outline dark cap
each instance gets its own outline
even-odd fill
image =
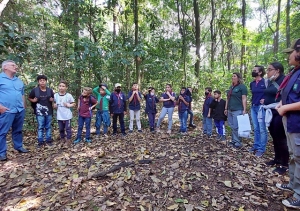
[[[293,40],[293,41],[290,47],[291,48],[284,49],[283,52],[286,53],[290,53],[294,51],[295,50],[297,49],[295,48],[300,48],[300,39],[297,39]]]
[[[99,85],[99,89],[100,88],[103,86],[107,88],[108,88],[107,85],[108,84],[102,83]]]

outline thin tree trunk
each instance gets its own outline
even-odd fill
[[[210,63],[211,71],[213,71],[214,67],[215,49],[216,39],[214,23],[214,19],[216,15],[215,2],[215,0],[211,0],[211,17],[210,26],[211,42],[211,61]]]
[[[77,86],[76,91],[76,96],[80,96],[81,92],[81,68],[79,67],[80,57],[79,47],[77,43],[79,42],[77,42],[79,39],[79,4],[77,0],[76,1],[74,5],[73,22],[73,32],[74,48],[75,60],[76,78],[76,82]]]
[[[134,0],[134,15],[135,31],[135,48],[137,48],[139,43],[138,38],[139,31],[137,30],[139,29],[138,22],[138,0]],[[136,73],[136,81],[139,85],[141,81],[140,80],[140,58],[139,56],[135,56]]]
[[[276,23],[276,27],[274,35],[274,39],[273,50],[274,56],[277,60],[278,57],[277,57],[279,45],[279,32],[280,16],[281,4],[281,0],[278,0],[277,15]]]
[[[0,16],[1,16],[3,11],[7,5],[9,1],[10,0],[3,0],[0,4]]]
[[[244,42],[245,44],[246,36],[245,30],[246,20],[246,1],[244,0],[242,0],[242,41],[241,52],[241,56],[240,73],[244,75],[244,76],[246,75],[245,60],[245,54],[246,48]]]
[[[196,55],[197,59],[195,65],[195,74],[197,78],[198,79],[199,79],[200,67],[200,34],[200,18],[199,9],[199,5],[197,0],[193,0],[194,13],[195,21],[195,31],[196,49]]]
[[[291,0],[287,0],[286,11],[286,47],[289,47],[291,43],[290,36],[290,12],[291,4]]]
[[[113,43],[115,43],[116,35],[116,31],[117,17],[117,1],[112,2],[114,3],[113,8]]]

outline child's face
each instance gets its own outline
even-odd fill
[[[165,89],[167,91],[165,92],[170,92],[171,91],[171,87],[167,85]]]
[[[221,95],[217,93],[214,93],[214,97],[215,99],[219,99]]]
[[[40,79],[38,82],[38,85],[42,87],[45,87],[47,83],[48,82],[44,79]]]
[[[134,90],[138,90],[138,84],[133,84],[132,89]]]
[[[82,96],[87,97],[90,95],[85,89],[84,91],[83,89]]]
[[[100,94],[102,95],[106,94],[105,90],[102,88],[100,88]]]
[[[181,92],[179,93],[184,94],[186,90],[185,89],[181,89]]]
[[[66,92],[67,88],[67,87],[64,83],[60,83],[58,89],[59,87],[59,92],[63,92],[62,93]]]
[[[150,94],[154,95],[155,93],[155,89],[152,89],[150,92]]]

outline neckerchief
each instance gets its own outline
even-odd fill
[[[295,67],[287,76],[286,74],[286,76],[280,85],[277,92],[275,99],[276,99],[281,95],[281,91],[286,87],[288,83],[291,78],[291,77],[294,73],[300,69],[300,66]]]

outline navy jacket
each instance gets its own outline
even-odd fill
[[[178,104],[178,111],[179,113],[183,113],[189,109],[189,103],[187,106],[181,99],[180,101],[179,97],[177,98]],[[190,103],[191,101],[190,95],[189,97],[185,92],[184,94],[180,94],[184,99],[186,102]]]
[[[261,105],[260,100],[263,99],[264,99],[264,91],[266,88],[265,84],[265,80],[263,77],[257,84],[255,80],[250,83],[250,89],[252,93],[252,104],[257,105]]]
[[[206,97],[203,105],[203,113],[202,111],[203,117],[207,117],[209,111],[209,107],[211,103],[214,99],[211,95],[210,95]]]
[[[175,107],[175,102],[171,100],[167,100],[169,101],[164,101],[163,103],[163,107],[168,108]],[[160,96],[163,97],[165,99],[169,99],[169,96],[165,93],[164,93]],[[173,92],[172,91],[171,96],[176,97],[175,93]]]
[[[289,81],[287,85],[282,91],[281,96],[282,94],[282,105],[295,103],[300,102],[300,70],[296,70],[298,71],[294,72]],[[290,111],[286,113],[287,121],[287,132],[292,133],[300,133],[300,111]]]
[[[110,96],[110,113],[119,114],[124,112],[125,110],[126,112],[126,97],[124,93],[120,92],[119,94],[115,92],[112,92]]]
[[[156,103],[160,102],[159,101],[159,100],[155,95],[151,96],[150,94],[147,94],[144,96],[146,103],[145,113],[157,113],[156,107]]]
[[[133,100],[129,102],[129,109],[132,110],[140,110],[140,103],[137,99],[135,103],[134,99],[131,99]],[[131,97],[133,91],[130,91],[128,94],[127,100],[128,99]],[[139,97],[142,99],[142,96],[140,92],[138,92]]]

